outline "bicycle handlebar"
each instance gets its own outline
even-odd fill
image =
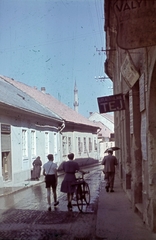
[[[85,174],[88,174],[90,172],[88,171],[78,171],[76,172],[81,173],[81,177],[78,177],[77,180],[79,179],[83,179]]]
[[[81,178],[80,176],[75,179],[77,180],[75,181],[84,180],[84,175],[90,173],[89,171],[77,171],[77,173],[81,173]]]

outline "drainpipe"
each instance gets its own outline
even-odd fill
[[[97,157],[99,160],[100,156],[100,149],[99,151],[100,147],[100,141],[98,144],[98,135],[101,130],[101,129],[100,127],[97,131]]]
[[[97,131],[97,135],[101,130],[101,129],[100,127]]]
[[[61,127],[58,128],[60,135],[61,133],[65,127],[65,123],[64,120],[61,126]]]
[[[57,127],[49,125],[45,125],[35,124],[35,126],[40,127],[50,127],[48,128],[58,129],[58,132],[61,133],[65,127],[65,123],[64,121],[60,127]]]

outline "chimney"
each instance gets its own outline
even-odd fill
[[[41,87],[41,91],[42,93],[46,93],[46,91],[45,87]]]

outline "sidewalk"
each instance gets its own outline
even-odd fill
[[[155,234],[148,230],[146,226],[143,222],[141,218],[132,210],[131,204],[121,186],[118,176],[115,177],[115,182],[114,193],[106,192],[105,189],[105,184],[103,178],[103,174],[100,188],[98,206],[97,212],[96,229],[96,239],[111,240],[156,240],[156,232]],[[44,181],[44,177],[41,177],[40,181],[28,181],[24,182],[22,186],[9,187],[5,188],[0,188],[0,197],[8,195],[32,186],[40,183]]]
[[[14,187],[10,186],[9,188],[9,184],[7,187],[0,188],[0,197],[5,197],[3,196],[9,195],[15,193],[19,191],[21,191],[29,187],[33,187],[31,186],[39,184],[44,181],[44,177],[42,175],[39,181],[36,181],[28,180],[18,184],[14,185]]]
[[[0,197],[3,197],[7,195],[12,194],[25,189],[29,187],[32,187],[33,185],[37,185],[43,182],[44,182],[44,177],[43,175],[41,176],[39,181],[35,180],[27,180],[23,182],[20,182],[16,184],[14,184],[13,188],[12,186],[11,184],[10,186],[8,182],[3,188],[0,188]],[[84,169],[90,166],[102,165],[100,164],[102,163],[91,163],[93,164],[88,165],[90,164],[83,165],[79,165],[81,166],[79,167]],[[65,173],[61,170],[58,171],[58,176],[60,176],[61,175]]]
[[[118,176],[116,176],[115,179],[114,193],[106,192],[103,177],[101,182],[99,198],[97,214],[96,235],[99,239],[114,240],[156,240],[156,235],[149,230],[147,228],[140,217],[132,210],[131,204],[121,186]]]

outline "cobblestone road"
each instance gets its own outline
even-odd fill
[[[59,178],[58,194],[58,198],[60,203],[57,208],[53,208],[51,212],[47,212],[46,193],[44,183],[27,189],[21,192],[8,196],[4,198],[0,198],[1,203],[0,216],[0,239],[7,240],[43,240],[49,240],[56,239],[65,240],[63,239],[72,240],[81,240],[79,239],[87,240],[96,239],[94,235],[95,233],[96,212],[97,202],[99,190],[99,183],[101,179],[101,172],[99,168],[92,171],[88,176],[87,181],[89,184],[91,192],[91,203],[84,213],[79,212],[76,206],[74,207],[72,212],[67,212],[67,202],[66,195],[59,192],[60,184],[63,178]]]

